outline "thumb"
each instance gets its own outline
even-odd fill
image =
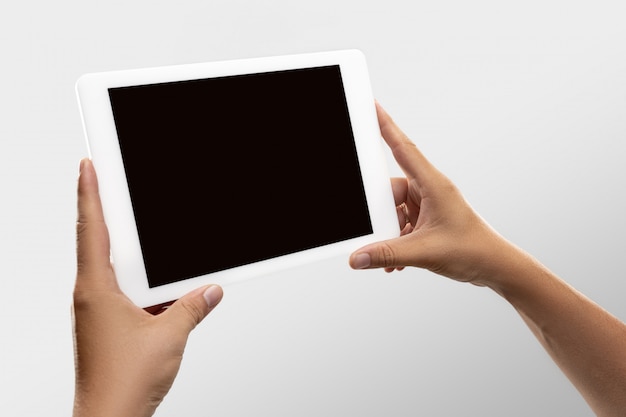
[[[352,253],[349,259],[350,266],[354,269],[361,269],[384,268],[388,270],[395,268],[400,268],[411,265],[411,254],[407,252],[407,246],[405,240],[407,236],[400,237],[375,243],[365,246]]]
[[[223,296],[223,291],[221,287],[217,285],[212,285],[199,288],[185,295],[172,304],[162,315],[167,317],[167,320],[175,326],[184,330],[189,333],[218,305]]]

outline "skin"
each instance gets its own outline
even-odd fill
[[[108,232],[103,217],[95,171],[90,161],[82,159],[78,184],[77,271],[72,310],[75,352],[76,380],[73,417],[126,416],[151,416],[171,387],[180,366],[188,335],[221,300],[223,294],[220,286],[204,286],[179,299],[159,315],[153,315],[134,305],[119,289],[110,259]]]
[[[365,246],[351,255],[349,262],[354,269],[382,268],[389,272],[411,267],[424,268],[452,279],[490,288],[509,302],[517,311],[550,355],[580,392],[598,416],[626,416],[626,325],[560,279],[531,256],[499,235],[473,210],[456,187],[428,161],[377,103],[377,111],[382,135],[407,178],[392,179],[401,234],[398,238]],[[188,335],[221,300],[223,293],[219,286],[202,287],[181,298],[160,314],[153,315],[135,306],[119,289],[109,257],[109,237],[102,213],[95,170],[89,160],[82,160],[78,185],[77,259],[78,263],[73,309],[76,373],[74,417],[125,416],[151,416],[170,389],[180,365]]]
[[[514,307],[549,354],[598,416],[626,416],[626,325],[555,275],[530,255],[506,240],[490,227],[470,206],[456,187],[428,161],[379,104],[376,105],[382,135],[407,178],[393,178],[392,183],[401,231],[401,237],[365,246],[350,256],[350,265],[356,269],[383,268],[388,272],[411,266],[423,268],[456,280],[490,288],[505,299]]]

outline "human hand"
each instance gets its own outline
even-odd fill
[[[471,282],[477,285],[489,285],[497,276],[491,269],[491,261],[498,250],[507,248],[511,245],[497,234],[470,206],[455,185],[429,162],[380,105],[376,103],[378,119],[382,136],[390,148],[394,157],[407,178],[392,178],[392,185],[401,232],[400,237],[368,245],[357,250],[350,257],[350,264],[353,269],[383,268],[388,272],[402,269],[406,266],[425,268],[458,281]]]
[[[182,297],[159,315],[153,315],[134,305],[119,289],[110,259],[108,230],[104,222],[95,171],[90,160],[81,160],[81,170],[78,183],[77,260],[77,273],[72,307],[75,353],[76,377],[74,417],[91,416],[139,417],[152,415],[171,387],[180,366],[188,335],[221,300],[223,293],[219,286],[213,285],[202,287]]]

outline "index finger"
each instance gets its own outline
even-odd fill
[[[380,103],[376,102],[376,109],[381,133],[383,138],[392,151],[394,157],[405,174],[410,179],[419,179],[425,175],[434,168],[417,147],[397,125],[391,117],[382,107]]]
[[[108,231],[105,223],[99,194],[96,174],[92,162],[87,159],[82,159],[80,166],[80,173],[78,181],[77,200],[78,205],[77,234],[77,272],[76,289],[84,289],[88,287],[109,288],[118,288],[110,261],[110,247]]]

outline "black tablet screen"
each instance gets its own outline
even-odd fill
[[[322,67],[116,88],[109,89],[109,93],[141,246],[150,288],[198,276],[372,233],[372,229],[339,66]]]

